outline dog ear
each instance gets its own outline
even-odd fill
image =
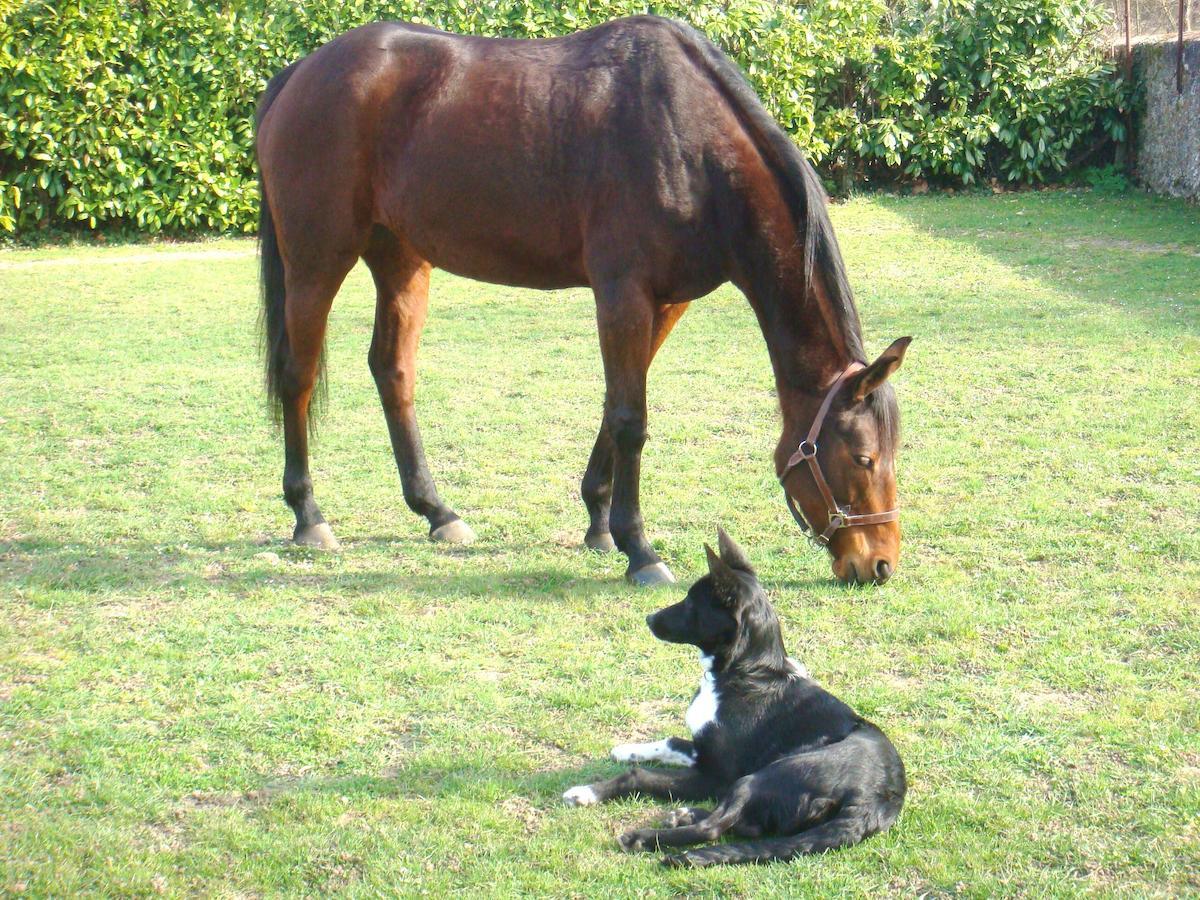
[[[720,600],[730,606],[735,605],[739,597],[741,585],[734,570],[706,543],[705,548],[708,559],[709,570],[715,593]]]
[[[720,552],[720,557],[730,568],[740,570],[754,576],[754,570],[746,554],[719,525],[717,529],[718,537],[718,544]]]

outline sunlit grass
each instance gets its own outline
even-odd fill
[[[436,276],[417,408],[438,487],[481,535],[469,550],[436,548],[403,503],[366,360],[373,302],[366,273],[357,269],[336,303],[330,331],[331,400],[313,452],[316,495],[345,548],[335,557],[289,547],[290,514],[280,499],[281,442],[269,427],[260,390],[253,244],[243,242],[0,253],[0,890],[59,896],[76,893],[538,893],[587,897],[719,892],[727,895],[1183,893],[1200,890],[1200,526],[1200,218],[1195,207],[1138,197],[1055,194],[856,200],[833,210],[872,352],[905,333],[917,337],[897,380],[906,434],[900,465],[905,544],[899,574],[883,589],[838,588],[790,521],[770,467],[778,420],[764,345],[745,301],[730,288],[693,305],[652,370],[642,501],[652,540],[685,583],[703,571],[702,544],[720,522],[748,549],[782,614],[788,645],[823,682],[889,731],[908,764],[912,791],[893,831],[849,852],[760,869],[673,873],[617,852],[613,834],[659,805],[636,800],[587,811],[559,805],[563,788],[617,770],[605,753],[618,740],[678,733],[698,669],[690,652],[653,641],[642,618],[676,593],[637,591],[622,584],[623,560],[584,552],[578,484],[599,419],[602,387],[591,298],[584,290],[539,294]]]

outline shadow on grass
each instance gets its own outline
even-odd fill
[[[193,793],[183,799],[188,805],[200,808],[211,807],[259,806],[294,797],[308,796],[348,798],[353,796],[423,799],[488,796],[525,797],[545,806],[562,805],[561,796],[569,788],[614,777],[627,769],[625,765],[606,760],[594,760],[578,766],[523,772],[507,771],[481,765],[410,764],[388,768],[377,774],[349,774],[266,777],[257,788],[225,793]]]
[[[1200,214],[1187,204],[1136,194],[1109,196],[1083,192],[1052,191],[1006,195],[880,199],[881,206],[931,238],[956,243],[1060,294],[1102,306],[1137,321],[1139,326],[1164,335],[1195,332],[1200,326],[1200,307],[1191,288],[1200,276]],[[1075,327],[1069,319],[1060,319],[1055,326],[1067,333]],[[1033,324],[1015,319],[1007,325],[1019,329]]]
[[[496,572],[497,561],[511,558],[511,548],[500,547],[438,550],[456,557],[455,568],[461,567],[463,556],[480,560],[478,572],[414,573],[401,571],[384,560],[379,568],[361,569],[355,550],[365,546],[360,541],[335,557],[288,545],[262,545],[249,541],[167,547],[137,542],[96,545],[54,543],[32,539],[0,543],[1,584],[36,592],[132,593],[138,595],[164,591],[215,588],[235,594],[252,594],[283,585],[295,586],[298,596],[333,593],[350,597],[396,593],[423,600],[470,596],[554,601],[566,595],[609,596],[616,590],[635,591],[619,577],[605,578],[588,575],[568,566],[511,567]],[[376,544],[376,553],[382,545],[404,551],[404,542],[388,541]]]
[[[429,542],[418,539],[364,539],[349,544],[336,556],[281,542],[265,544],[253,540],[156,544],[152,542],[64,543],[29,538],[0,543],[1,584],[34,592],[128,593],[136,595],[217,588],[238,595],[249,595],[285,585],[295,586],[298,597],[334,593],[348,598],[391,593],[424,600],[474,596],[507,599],[541,599],[553,602],[564,597],[611,597],[615,591],[648,597],[672,597],[687,590],[688,581],[660,590],[635,589],[618,574],[606,578],[587,574],[568,563],[566,557],[591,552],[582,549],[556,548],[564,557],[564,565],[513,566],[514,547],[503,544],[436,549],[438,557],[452,557],[454,572],[404,572],[402,566],[383,560],[370,569],[359,566],[362,561],[390,551],[402,562],[415,562],[426,568],[437,567],[437,558],[429,560]],[[873,590],[872,586],[848,589],[831,578],[815,575],[769,584],[772,591]],[[460,571],[477,559],[478,571]]]
[[[485,786],[501,786],[505,795],[543,796],[557,800],[566,789],[582,783],[590,783],[619,775],[626,767],[612,762],[595,761],[579,766],[553,770],[522,773],[477,767],[454,767],[414,764],[378,775],[341,775],[324,778],[306,777],[268,780],[260,790],[267,797],[299,792],[341,795],[360,793],[376,796],[434,797],[470,794]]]

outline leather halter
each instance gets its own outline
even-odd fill
[[[822,545],[827,545],[835,532],[842,528],[891,522],[899,520],[899,509],[893,509],[883,512],[863,514],[851,514],[849,507],[841,507],[836,501],[817,460],[817,438],[834,399],[848,377],[867,367],[859,362],[851,362],[841,373],[827,392],[806,437],[789,459],[779,479],[782,485],[792,470],[803,462],[807,462],[815,483],[825,503],[828,514],[828,526],[819,535],[816,526],[808,521],[784,485],[784,493],[789,510],[800,527]]]

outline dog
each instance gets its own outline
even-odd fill
[[[617,745],[611,753],[618,762],[657,762],[682,768],[633,768],[609,780],[571,788],[562,797],[570,805],[589,805],[639,793],[685,803],[715,798],[714,809],[686,808],[674,812],[659,829],[636,829],[620,835],[619,844],[625,851],[649,851],[716,841],[728,832],[751,841],[702,847],[662,857],[667,866],[761,863],[848,847],[889,828],[899,816],[907,788],[902,759],[885,734],[811,679],[801,665],[786,655],[778,619],[744,552],[718,528],[719,555],[706,544],[709,572],[692,586],[684,600],[646,617],[651,632],[662,641],[698,646],[704,672],[685,719],[693,740],[669,738],[655,743]]]

